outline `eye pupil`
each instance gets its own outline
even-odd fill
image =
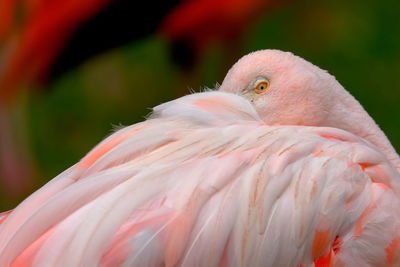
[[[269,81],[267,79],[263,78],[259,80],[258,80],[254,86],[254,88],[255,92],[259,94],[263,93],[268,90],[269,86]]]

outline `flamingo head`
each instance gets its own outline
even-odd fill
[[[305,125],[326,126],[329,116],[330,111],[334,108],[335,104],[332,100],[333,94],[342,92],[343,96],[347,93],[334,77],[327,72],[291,53],[277,50],[261,50],[250,54],[240,59],[230,70],[226,76],[219,90],[236,93],[242,95],[252,103],[265,123],[272,125]]]

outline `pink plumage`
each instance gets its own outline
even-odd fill
[[[276,50],[264,50],[246,56],[233,66],[218,90],[189,95],[155,107],[148,120],[119,130],[95,147],[87,156],[34,193],[11,212],[0,214],[0,266],[284,266],[398,266],[400,262],[400,191],[399,158],[383,133],[361,106],[331,75],[299,57]]]

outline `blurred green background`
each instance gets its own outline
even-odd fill
[[[215,82],[221,82],[227,70],[226,57],[230,63],[236,61],[238,56],[258,49],[273,48],[290,51],[327,70],[337,78],[339,82],[357,98],[385,132],[395,148],[400,152],[400,121],[399,117],[400,91],[400,14],[399,1],[309,1],[291,1],[271,12],[257,16],[253,24],[245,30],[238,47],[238,55],[227,55],[225,44],[218,43],[208,46],[190,73],[183,71],[170,60],[168,44],[161,35],[153,34],[110,50],[91,58],[48,83],[45,89],[38,85],[26,85],[23,91],[18,95],[15,107],[11,113],[13,126],[18,134],[23,136],[24,145],[34,167],[34,180],[19,196],[12,196],[3,186],[0,190],[0,210],[6,210],[12,208],[29,194],[83,157],[91,148],[112,132],[113,125],[129,125],[143,120],[152,107],[188,92],[188,88],[198,90],[204,87],[214,87]]]

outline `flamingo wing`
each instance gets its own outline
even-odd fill
[[[169,266],[299,266],[327,266],[331,264],[394,264],[399,264],[400,246],[399,174],[378,150],[362,139],[344,131],[332,128],[289,126],[268,126],[261,121],[251,104],[240,96],[221,92],[207,92],[187,96],[158,106],[148,120],[122,129],[103,141],[78,163],[51,181],[28,198],[12,211],[0,226],[0,266],[16,265],[55,266],[158,266],[163,264]]]

